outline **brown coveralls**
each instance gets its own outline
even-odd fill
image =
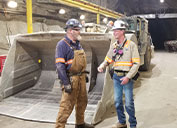
[[[69,73],[73,74],[71,77],[72,91],[70,94],[65,92],[63,87],[62,92],[62,97],[60,102],[60,106],[57,119],[56,122],[56,128],[64,128],[68,118],[72,112],[72,111],[75,105],[76,116],[75,114],[76,119],[76,123],[77,125],[84,124],[84,114],[87,104],[88,100],[87,99],[86,82],[85,77],[85,73],[81,73],[85,71],[86,67],[86,56],[84,50],[75,50],[74,53],[74,57],[71,68],[70,67]]]

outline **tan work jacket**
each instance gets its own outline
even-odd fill
[[[118,55],[116,55],[115,60],[114,62],[113,57],[115,54],[114,52],[117,47],[117,41],[111,45],[109,50],[102,65],[106,66],[107,65],[113,63],[113,66],[115,70],[128,71],[127,75],[125,76],[131,79],[137,72],[139,68],[140,64],[140,59],[138,50],[137,46],[134,42],[129,40],[124,40],[127,42],[124,42],[125,44],[123,48],[123,54],[122,56]]]

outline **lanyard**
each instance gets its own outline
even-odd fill
[[[115,61],[116,56],[119,55],[118,61],[120,58],[121,56],[122,58],[123,53],[123,49],[125,44],[127,41],[127,39],[126,39],[121,47],[116,48],[115,50],[116,54],[112,57],[112,60]]]

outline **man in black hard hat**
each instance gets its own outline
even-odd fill
[[[60,78],[62,89],[62,97],[60,102],[60,106],[57,119],[56,122],[56,128],[64,128],[68,118],[72,112],[75,105],[75,109],[76,115],[75,113],[76,119],[76,123],[75,128],[94,128],[94,126],[86,123],[84,121],[84,113],[87,105],[88,99],[87,100],[86,79],[86,70],[85,72],[86,66],[86,56],[84,51],[80,44],[79,40],[81,39],[80,32],[82,26],[78,20],[74,19],[71,19],[66,22],[65,32],[66,30],[66,35],[63,39],[59,41],[56,47],[56,64],[58,75],[59,80]]]

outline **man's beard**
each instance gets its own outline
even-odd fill
[[[82,38],[79,34],[76,38],[77,40],[81,40]]]

